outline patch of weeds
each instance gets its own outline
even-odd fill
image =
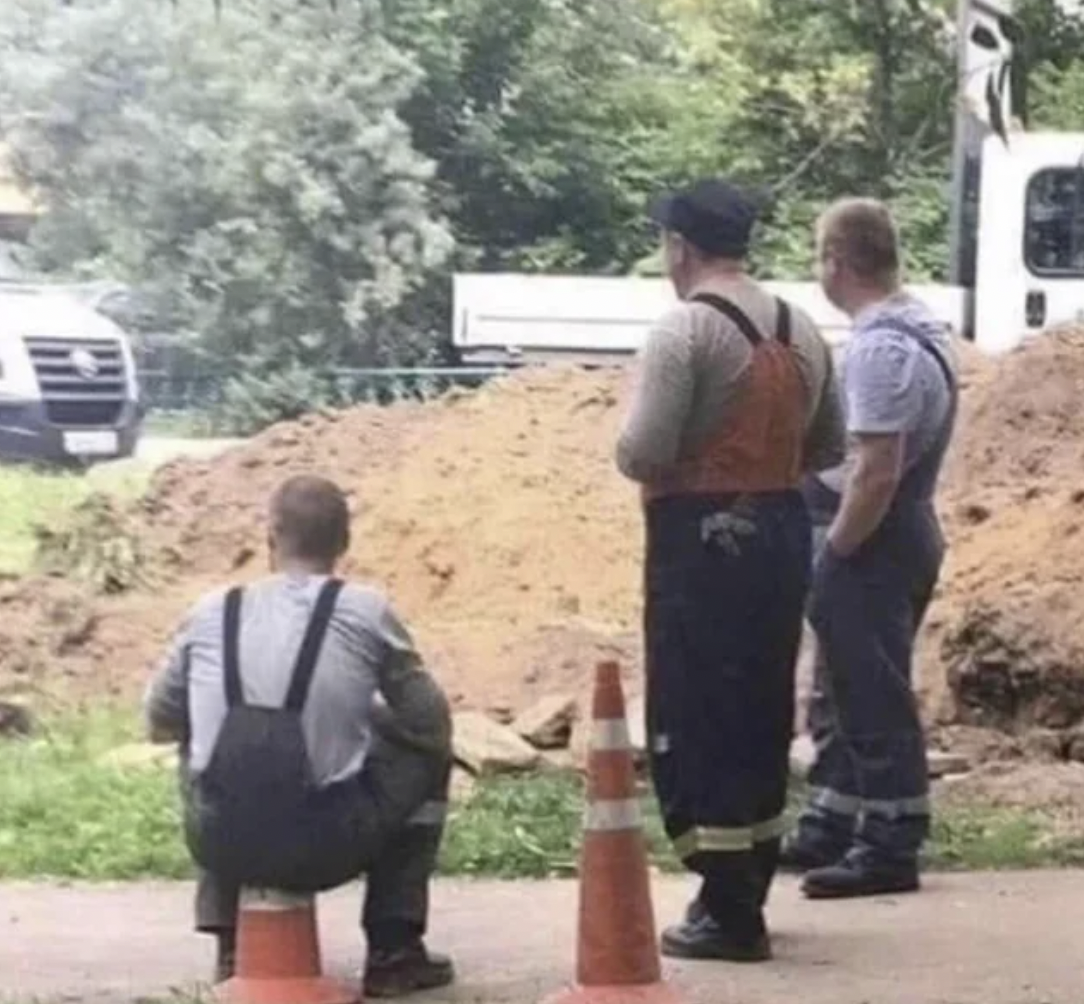
[[[441,855],[440,867],[442,874],[509,878],[539,878],[576,872],[583,807],[583,784],[575,775],[551,774],[526,780],[521,778],[501,778],[480,782],[469,801],[451,812]]]
[[[116,715],[101,714],[46,729],[37,738],[0,744],[0,879],[49,877],[94,880],[185,877],[191,870],[180,837],[181,822],[174,775],[163,767],[127,769],[102,764],[102,755],[132,736],[130,730],[119,725]]]
[[[119,498],[134,498],[144,490],[149,477],[148,471],[139,465],[107,464],[92,469],[85,475],[66,472],[45,470],[23,465],[0,466],[0,574],[25,574],[33,567],[37,543],[35,532],[37,526],[51,526],[58,522],[93,491],[100,491]]]
[[[192,869],[182,840],[179,798],[173,768],[153,758],[109,759],[104,754],[139,739],[135,715],[104,712],[48,724],[36,738],[0,743],[0,879],[53,877],[62,879],[111,880],[190,877]],[[538,878],[575,875],[582,841],[584,786],[577,774],[553,774],[480,780],[468,801],[452,810],[439,863],[442,875],[502,878]],[[927,858],[933,868],[957,870],[1078,866],[1084,863],[1084,839],[1038,812],[954,806],[937,813]],[[652,865],[664,872],[681,871],[663,828],[655,799],[649,792],[643,798],[645,836]],[[804,801],[804,787],[795,783],[788,812],[792,816]]]
[[[52,520],[50,525],[37,524],[33,529],[37,542],[35,565],[42,573],[73,579],[86,584],[97,593],[114,594],[150,584],[140,535],[122,506],[111,496],[103,492],[91,492],[61,518]]]
[[[1056,823],[1040,812],[975,806],[947,808],[935,814],[928,858],[931,867],[949,870],[997,870],[1051,867],[1075,867],[1084,862],[1084,838],[1059,832]]]

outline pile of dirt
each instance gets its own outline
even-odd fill
[[[357,408],[276,427],[223,457],[207,462],[179,461],[160,472],[143,507],[153,547],[176,554],[186,586],[264,572],[264,515],[270,492],[285,476],[301,472],[325,473],[348,491],[355,517],[347,571],[385,587],[459,705],[517,709],[547,690],[581,690],[599,656],[613,654],[636,665],[641,530],[635,490],[615,471],[613,456],[624,370],[561,367],[502,379],[471,393],[453,393],[433,403]]]
[[[50,665],[84,692],[141,688],[154,658],[188,605],[205,589],[264,573],[264,509],[274,487],[293,472],[324,472],[347,489],[354,511],[354,538],[346,570],[387,590],[459,707],[487,708],[508,715],[548,692],[584,693],[599,656],[615,655],[627,662],[632,691],[638,681],[641,530],[636,492],[613,468],[613,447],[622,411],[625,370],[560,367],[522,373],[430,403],[357,408],[283,424],[214,460],[177,462],[161,470],[136,517],[142,531],[140,566],[152,567],[159,587],[93,600],[92,625],[78,644],[59,641],[48,610],[73,588],[54,581],[18,584],[7,603],[19,606],[21,619],[4,616],[0,633],[0,684],[24,664]],[[1033,727],[1073,730],[1084,721],[1084,424],[1084,332],[1054,332],[993,363],[962,347],[965,391],[959,434],[950,458],[941,503],[952,548],[922,639],[919,683],[929,708],[945,719],[1019,732]]]
[[[1084,719],[1084,504],[1084,329],[1052,331],[993,363],[987,363],[967,395],[959,436],[948,474],[945,511],[952,548],[934,620],[954,718],[964,722],[1018,732],[1038,727],[1070,730]]]

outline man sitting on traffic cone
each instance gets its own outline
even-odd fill
[[[363,925],[370,946],[363,991],[376,999],[447,985],[454,978],[450,960],[427,953],[423,940],[428,914],[428,885],[440,845],[451,762],[451,727],[448,703],[433,678],[424,671],[408,634],[380,592],[334,579],[333,572],[349,543],[349,510],[343,492],[324,478],[302,476],[283,483],[272,501],[269,545],[273,575],[239,589],[212,593],[192,609],[149,689],[145,706],[153,740],[181,742],[187,839],[200,871],[197,898],[197,929],[219,937],[218,980],[232,976],[239,891],[244,886],[315,894],[367,874]]]

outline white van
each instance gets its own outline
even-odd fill
[[[1013,101],[1013,53],[1023,30],[1011,18],[1011,0],[958,0],[959,22],[955,37],[964,92],[959,95],[952,194],[953,240],[949,264],[953,282],[912,287],[943,323],[985,352],[995,354],[1010,350],[1027,338],[1052,327],[1084,321],[1084,132],[1027,132],[1018,124]],[[466,274],[455,276],[452,339],[463,363],[505,363],[559,357],[584,359],[627,356],[639,347],[650,325],[676,298],[662,279],[626,277]],[[816,282],[767,282],[768,288],[806,310],[834,344],[846,340],[848,321],[827,301]]]
[[[16,460],[75,466],[132,456],[139,438],[143,415],[135,365],[128,337],[116,324],[64,291],[46,285],[0,282],[0,460]]]

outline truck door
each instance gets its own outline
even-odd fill
[[[1007,147],[998,137],[991,137],[984,143],[978,237],[978,262],[975,291],[975,341],[980,348],[994,353],[1011,349],[1026,337],[1048,327],[1084,319],[1084,135],[1076,134],[1015,134]]]

